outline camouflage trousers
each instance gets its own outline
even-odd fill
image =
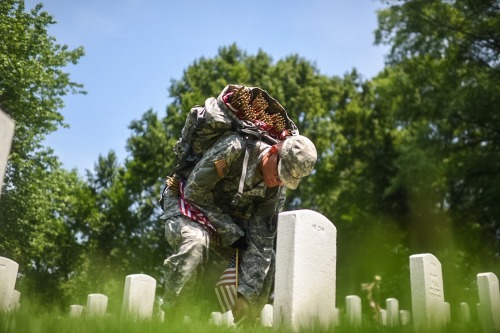
[[[215,305],[216,299],[214,288],[217,281],[227,266],[234,252],[233,248],[225,248],[218,246],[211,242],[208,232],[198,223],[184,216],[174,216],[165,221],[165,237],[174,253],[164,260],[165,278],[163,301],[163,309],[167,310],[182,304],[197,304],[202,299],[210,299]],[[275,264],[275,257],[273,247],[262,249],[251,241],[252,237],[247,237],[248,250],[240,250],[238,292],[246,298],[255,309],[261,309],[268,301],[272,285],[274,281]]]

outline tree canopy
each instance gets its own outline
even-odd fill
[[[72,81],[64,68],[71,63],[75,64],[83,54],[83,49],[68,50],[67,46],[57,44],[55,38],[47,34],[47,27],[54,22],[52,16],[41,10],[42,6],[38,5],[29,12],[25,12],[24,1],[6,0],[0,2],[0,106],[16,123],[15,132],[0,201],[0,221],[2,225],[0,236],[0,254],[15,260],[20,264],[25,284],[38,295],[50,301],[62,295],[58,290],[62,282],[66,281],[75,269],[74,263],[80,249],[71,226],[72,221],[78,217],[73,215],[72,207],[76,202],[80,186],[86,186],[76,172],[63,170],[60,163],[51,150],[43,147],[43,137],[64,124],[60,109],[63,105],[63,96],[69,93],[80,93],[82,86]]]

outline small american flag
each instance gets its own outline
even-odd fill
[[[237,294],[238,274],[238,248],[236,251],[229,264],[220,278],[216,285],[215,290],[217,297],[223,313],[224,313],[232,309],[236,301]]]

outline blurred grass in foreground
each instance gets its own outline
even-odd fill
[[[14,313],[6,313],[0,314],[0,333],[7,333],[177,333],[193,333],[204,332],[209,333],[240,332],[244,333],[249,332],[275,333],[294,332],[291,328],[281,327],[277,329],[263,327],[259,325],[253,326],[230,327],[210,325],[208,320],[198,321],[194,320],[188,324],[167,321],[163,323],[156,319],[140,321],[122,318],[118,315],[113,314],[103,317],[70,317],[69,313],[49,312],[40,307],[31,307],[27,306]],[[381,326],[364,319],[361,327],[353,327],[345,323],[335,327],[323,327],[319,325],[303,328],[298,332],[312,333],[340,332],[344,333],[359,332],[371,332],[408,333],[415,332],[411,324],[406,326],[394,327]],[[478,333],[483,331],[477,323],[464,324],[453,321],[450,325],[434,332],[471,332]]]

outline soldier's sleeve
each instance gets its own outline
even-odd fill
[[[187,180],[185,190],[185,199],[199,208],[215,227],[223,245],[230,245],[244,234],[240,227],[235,224],[230,216],[222,211],[214,201],[212,191],[215,186],[225,175],[230,166],[241,153],[244,149],[244,143],[241,137],[236,134],[232,135],[226,135],[222,137],[208,150],[200,161],[193,170]]]

